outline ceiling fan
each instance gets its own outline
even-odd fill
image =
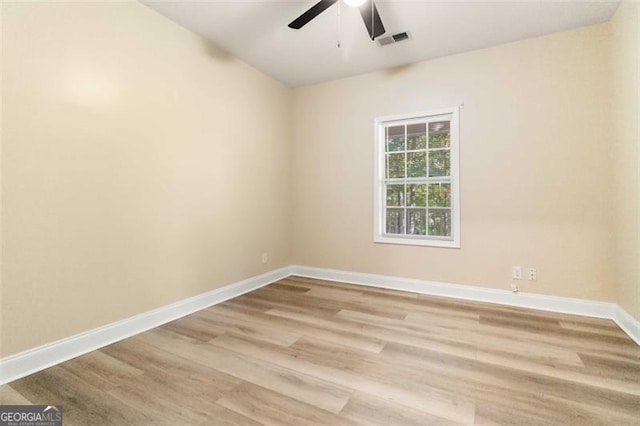
[[[362,17],[370,37],[373,41],[377,37],[385,33],[385,29],[373,0],[341,0],[349,6],[359,8]],[[300,29],[328,8],[340,0],[321,0],[289,24],[288,26],[293,29]]]

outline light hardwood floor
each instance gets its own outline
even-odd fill
[[[640,424],[640,348],[611,321],[406,293],[293,277],[1,387],[0,400],[3,404],[62,404],[66,425],[184,424],[383,424],[387,425],[500,424],[609,424],[613,425]]]

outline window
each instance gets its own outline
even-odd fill
[[[376,119],[377,151],[375,186],[375,242],[460,248],[459,184],[458,165],[459,152],[458,135],[458,108],[452,108],[444,110]]]

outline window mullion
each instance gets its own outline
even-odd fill
[[[405,178],[404,191],[403,222],[402,220],[403,226],[402,232],[405,236],[407,233],[407,189],[408,167],[408,140],[407,129],[408,127],[405,123],[404,128],[404,146],[405,150],[404,155],[404,174]]]
[[[425,163],[426,169],[427,187],[426,206],[425,210],[426,220],[426,229],[425,234],[430,237],[429,216],[429,210],[430,206],[429,199],[429,188],[430,178],[429,174],[430,154],[430,129],[429,122],[427,122],[426,129],[426,165]]]

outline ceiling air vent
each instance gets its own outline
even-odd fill
[[[409,39],[409,36],[407,32],[401,32],[389,36],[381,37],[376,39],[379,45],[383,46],[400,42]]]

